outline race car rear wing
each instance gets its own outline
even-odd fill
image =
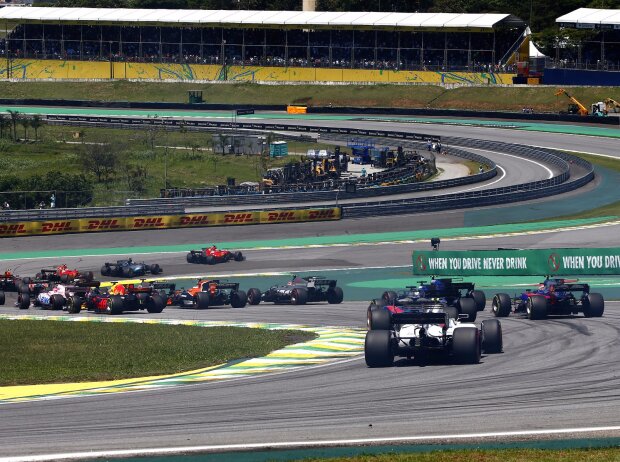
[[[556,285],[555,287],[555,291],[572,292],[579,292],[579,291],[588,293],[590,288],[589,289],[589,284],[583,283],[564,283],[566,284]]]
[[[164,282],[153,282],[151,287],[155,290],[165,290],[174,291],[176,288],[176,283]]]
[[[239,283],[225,282],[219,282],[215,283],[218,289],[228,289],[237,290],[239,286]],[[206,284],[208,288],[209,283],[206,283]]]
[[[400,313],[392,313],[391,318],[393,324],[448,324],[448,315],[444,312],[420,311],[408,311]]]

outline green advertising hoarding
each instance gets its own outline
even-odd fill
[[[568,248],[521,250],[516,249],[504,250],[442,251],[414,251],[412,256],[413,262],[413,275],[442,276],[510,276],[520,275],[525,276],[537,275],[541,276],[548,275],[570,276],[577,275],[620,275],[620,248],[580,248],[576,249]]]

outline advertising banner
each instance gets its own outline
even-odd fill
[[[620,275],[620,248],[554,248],[556,249],[515,250],[440,251],[414,251],[412,255],[413,265],[413,275],[438,276],[513,276],[517,275],[528,276],[535,276],[556,275],[561,276],[584,275]]]

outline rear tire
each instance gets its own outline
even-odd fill
[[[463,321],[472,323],[476,320],[478,309],[477,311],[476,303],[473,298],[460,298],[459,301],[459,313],[467,315],[467,319]]]
[[[503,349],[503,341],[501,325],[500,321],[496,319],[490,319],[482,322],[481,332],[482,338],[482,349],[485,354],[494,353],[501,353]]]
[[[5,295],[4,291],[0,291],[0,305],[4,305],[5,303]]]
[[[250,288],[247,293],[248,303],[251,305],[256,305],[260,304],[261,300],[262,294],[260,290],[256,288]]]
[[[547,300],[544,296],[538,295],[529,296],[526,306],[527,315],[530,320],[539,320],[547,318]]]
[[[240,291],[234,292],[231,295],[231,306],[234,308],[242,308],[246,306],[248,298],[246,292],[242,290],[238,290]]]
[[[110,315],[117,315],[123,313],[124,303],[122,296],[118,295],[113,295],[108,298],[106,308],[106,313]]]
[[[507,317],[510,312],[512,307],[511,300],[509,295],[504,293],[499,293],[494,296],[492,303],[492,312],[495,317]]]
[[[374,368],[377,367],[388,367],[393,365],[394,359],[394,354],[392,350],[391,339],[391,331],[387,330],[371,330],[366,333],[364,352],[365,350],[365,361],[368,367]]]
[[[147,312],[152,313],[161,313],[165,307],[165,301],[160,295],[156,294],[151,296],[147,303]]]
[[[67,311],[72,314],[78,314],[81,312],[81,308],[83,301],[80,297],[76,296],[69,298],[67,305],[68,306]]]
[[[327,292],[327,300],[329,304],[338,304],[342,303],[343,299],[343,290],[339,287],[337,286]]]
[[[583,302],[583,311],[585,317],[602,317],[604,312],[604,300],[602,295],[598,293],[589,293],[586,298]]]
[[[186,259],[187,263],[194,263],[194,258],[192,253],[188,253],[186,256]]]
[[[195,296],[196,300],[196,306],[200,309],[206,309],[209,307],[210,297],[208,293],[206,292],[197,292]]]
[[[27,290],[26,292],[21,292],[18,296],[18,306],[20,310],[27,309],[29,308],[30,304],[30,295]]]
[[[486,296],[484,292],[480,290],[472,290],[470,294],[471,298],[476,302],[477,311],[482,311],[485,309],[486,303]]]
[[[481,355],[478,329],[473,327],[462,327],[454,329],[452,345],[453,345],[453,353],[455,360],[458,364],[475,364],[479,363]]]
[[[292,290],[291,297],[291,304],[298,305],[305,305],[307,301],[307,293],[306,289],[302,288],[297,288]]]

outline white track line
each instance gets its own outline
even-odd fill
[[[36,462],[60,460],[90,459],[108,457],[120,457],[149,456],[174,454],[237,451],[277,449],[298,449],[317,448],[375,444],[444,440],[482,439],[502,437],[518,437],[552,435],[559,435],[575,433],[595,433],[615,431],[620,431],[620,426],[610,426],[606,427],[592,427],[540,430],[528,430],[481,433],[434,435],[424,436],[409,436],[376,438],[280,442],[272,442],[245,444],[214,445],[160,448],[148,448],[128,450],[117,450],[67,453],[6,457],[0,458],[0,462]]]

